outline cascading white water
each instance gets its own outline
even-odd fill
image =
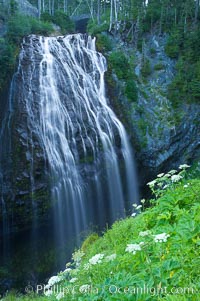
[[[23,103],[23,109],[27,117],[30,140],[32,141],[32,135],[36,137],[42,149],[48,165],[51,190],[51,196],[54,208],[54,221],[55,235],[59,241],[65,241],[69,233],[79,233],[91,223],[103,225],[124,216],[127,205],[137,201],[138,197],[134,163],[132,153],[124,127],[108,105],[105,94],[104,75],[107,67],[106,60],[95,48],[95,40],[85,35],[77,34],[64,37],[41,37],[31,36],[24,40],[19,60],[19,67],[17,72],[20,77],[20,98],[18,102]],[[32,192],[34,190],[34,162],[30,166]],[[38,206],[33,202],[34,213]]]
[[[109,194],[108,200],[109,216],[112,221],[124,215],[125,203],[125,193],[129,202],[137,201],[137,194],[134,165],[128,140],[123,126],[107,103],[105,95],[104,76],[106,69],[106,59],[95,50],[95,39],[78,34],[64,37],[41,37],[32,49],[31,56],[33,64],[31,71],[35,72],[34,64],[37,60],[38,54],[42,57],[39,67],[39,83],[37,100],[39,99],[37,114],[35,114],[35,99],[31,87],[31,74],[29,73],[30,88],[26,99],[26,109],[29,115],[32,128],[37,134],[45,152],[51,171],[52,197],[55,202],[55,217],[61,238],[65,235],[64,226],[67,222],[78,233],[86,227],[89,221],[91,212],[87,204],[90,204],[90,188],[83,177],[88,170],[81,171],[80,162],[90,160],[97,168],[94,179],[97,195],[93,202],[101,206],[99,198],[101,191],[106,190]],[[119,149],[121,150],[122,160],[124,161],[126,172],[126,187],[123,188],[119,167]],[[101,166],[105,166],[106,180],[102,185],[102,175],[97,173]],[[27,51],[23,51],[20,59],[23,60]],[[34,42],[35,37],[30,38],[30,43]],[[116,145],[116,137],[121,140]],[[22,81],[27,84],[26,77]]]

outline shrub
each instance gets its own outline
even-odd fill
[[[150,75],[151,73],[151,68],[150,61],[147,59],[145,59],[142,65],[141,69],[141,73],[143,77],[146,77]]]
[[[7,34],[8,38],[10,41],[15,43],[18,44],[21,42],[22,37],[31,33],[31,29],[30,18],[21,15],[17,15],[15,16],[9,20],[8,25],[8,29]]]
[[[98,51],[101,52],[107,52],[112,50],[112,43],[111,39],[106,35],[104,34],[97,34],[97,38],[96,45]]]
[[[31,34],[38,34],[49,35],[53,30],[52,26],[51,24],[46,22],[40,21],[34,18],[18,14],[10,19],[8,23],[8,28],[7,35],[9,40],[14,43],[19,44],[24,36]]]
[[[0,38],[0,71],[1,69],[0,76],[0,90],[2,89],[6,81],[9,77],[14,68],[15,58],[15,49],[14,45],[10,44],[9,44],[7,40],[3,38]]]
[[[46,36],[50,34],[53,30],[53,28],[51,24],[47,22],[39,21],[36,19],[32,18],[30,19],[31,33],[44,35]]]
[[[62,34],[73,33],[75,30],[75,24],[70,18],[67,14],[62,11],[57,10],[55,13],[55,15],[53,16],[46,12],[42,13],[41,16],[41,20],[45,21],[46,22],[50,22],[55,24],[59,26]]]
[[[129,101],[134,101],[134,102],[138,100],[138,91],[135,83],[133,79],[128,79],[126,83],[125,90],[125,94],[127,97]]]
[[[56,11],[55,14],[52,19],[53,23],[54,23],[60,27],[63,34],[72,33],[75,31],[75,25],[74,23],[67,14],[61,11]]]
[[[100,33],[108,31],[109,27],[109,25],[107,21],[105,20],[102,24],[98,25],[96,22],[91,19],[90,19],[87,26],[87,32],[91,35],[96,35]]]
[[[153,58],[156,54],[156,49],[154,48],[150,48],[150,53]]]
[[[179,54],[179,46],[178,42],[179,36],[178,38],[178,33],[173,33],[175,34],[171,34],[171,35],[168,39],[167,43],[165,47],[165,51],[168,56],[173,59],[178,58]]]
[[[129,63],[128,59],[122,51],[115,51],[110,54],[108,58],[108,61],[111,66],[111,68],[115,70],[116,74],[119,79],[127,79],[128,77]]]
[[[165,65],[164,64],[160,62],[161,63],[159,63],[154,66],[154,70],[158,71],[161,70],[165,69]]]

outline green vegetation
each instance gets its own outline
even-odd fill
[[[95,233],[87,238],[81,249],[76,251],[72,257],[72,262],[67,264],[66,270],[57,276],[52,277],[48,282],[51,287],[58,285],[60,290],[65,292],[64,298],[58,292],[52,293],[53,289],[46,289],[45,293],[50,301],[61,300],[96,300],[109,301],[113,300],[160,301],[179,301],[186,300],[197,301],[199,297],[199,270],[200,260],[199,256],[200,236],[200,184],[199,169],[186,173],[187,164],[179,166],[179,171],[173,170],[165,174],[159,174],[156,179],[148,183],[155,198],[150,200],[150,208],[144,209],[146,201],[141,199],[141,205],[133,204],[133,212],[131,217],[115,222],[111,229],[107,231],[100,237]],[[45,297],[34,296],[14,297],[8,295],[3,301],[22,300],[46,300]]]
[[[0,78],[0,90],[2,90],[11,76],[14,71],[15,67],[16,58],[19,52],[19,47],[23,37],[30,34],[34,34],[49,35],[53,30],[53,26],[49,23],[40,21],[34,18],[22,15],[17,13],[14,15],[9,16],[6,23],[7,29],[6,35],[0,39],[0,71],[1,69]]]
[[[170,100],[172,100],[174,105],[177,106],[184,102],[195,102],[199,101],[200,97],[200,62],[199,58],[200,48],[200,28],[193,31],[189,31],[183,35],[180,29],[176,34],[172,33],[166,46],[166,50],[167,54],[171,57],[178,57],[178,62],[176,66],[176,75],[173,81],[169,87],[169,91],[168,96]]]
[[[134,75],[133,70],[130,59],[121,51],[113,51],[108,57],[108,73],[110,70],[114,70],[114,71],[117,76],[119,80],[123,80],[125,83],[125,87],[124,92],[129,101],[133,102],[137,101],[138,95],[138,93],[136,85],[134,80],[135,76]]]
[[[108,31],[109,27],[108,21],[107,23],[106,21],[101,24],[97,24],[97,22],[91,19],[90,19],[87,26],[87,32],[91,35],[96,35],[100,33]]]
[[[41,20],[45,21],[46,22],[50,22],[55,24],[59,26],[62,34],[69,34],[74,32],[75,30],[75,26],[74,22],[70,19],[68,15],[62,11],[56,11],[54,15],[53,16],[46,12],[44,12],[41,16]]]
[[[150,62],[149,60],[145,58],[143,61],[141,69],[141,73],[143,77],[148,77],[151,73],[151,67]]]
[[[0,91],[4,86],[6,81],[13,71],[13,67],[15,63],[15,47],[11,44],[9,44],[7,40],[4,38],[0,38],[0,71],[1,69],[0,78]]]
[[[19,45],[22,40],[23,37],[28,35],[30,34],[34,34],[49,35],[53,30],[52,25],[49,23],[40,21],[34,18],[18,14],[13,17],[11,17],[8,23],[8,27],[7,36],[8,42],[17,45]]]
[[[154,48],[150,48],[150,53],[153,58],[156,54],[156,49]]]
[[[103,53],[111,51],[113,48],[112,42],[109,36],[105,34],[101,33],[96,35],[97,39],[96,44],[97,49],[99,52],[103,52]]]
[[[160,62],[154,66],[154,70],[159,71],[165,69],[165,65],[161,62]]]
[[[6,33],[0,40],[0,71],[1,69],[0,78],[0,91],[2,90],[10,78],[14,71],[16,59],[19,52],[20,43],[22,42],[23,37],[32,34],[37,34],[47,36],[54,32],[53,23],[60,27],[61,34],[73,33],[75,29],[74,22],[70,20],[67,14],[62,11],[56,10],[53,16],[46,12],[43,13],[40,20],[36,18],[29,16],[22,15],[18,11],[18,7],[16,1],[12,0],[8,3],[4,5],[0,4],[1,13],[0,14],[0,18],[7,29]]]

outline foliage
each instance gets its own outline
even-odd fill
[[[7,36],[9,40],[13,43],[19,44],[24,36],[31,34],[41,34],[46,35],[50,34],[53,30],[53,29],[50,23],[39,21],[34,18],[18,14],[16,15],[8,21],[8,27]]]
[[[101,24],[96,24],[98,23],[94,20],[90,19],[87,26],[87,32],[91,35],[96,35],[101,33],[104,32],[108,31],[109,27],[109,26],[108,22],[105,21]]]
[[[112,50],[113,46],[112,47],[112,42],[108,35],[102,34],[97,34],[97,38],[96,45],[97,49],[99,52],[103,52],[104,53]]]
[[[51,22],[57,25],[61,28],[61,32],[62,34],[73,33],[75,30],[75,26],[74,22],[70,19],[68,15],[62,11],[57,10],[53,16],[51,15],[47,12],[42,13],[41,18],[43,20],[47,22]]]
[[[179,52],[179,46],[177,42],[178,42],[179,38],[178,32],[176,31],[170,35],[168,39],[167,43],[165,47],[165,51],[168,56],[173,59],[176,58],[174,59],[178,58]]]
[[[57,276],[50,277],[49,282],[50,287],[45,287],[44,292],[50,301],[63,300],[67,301],[73,299],[82,301],[87,300],[109,300],[156,301],[197,300],[199,295],[195,293],[199,288],[199,274],[200,218],[200,181],[199,172],[186,173],[188,166],[183,163],[178,171],[170,171],[166,174],[159,174],[155,180],[147,184],[152,188],[156,198],[151,200],[152,207],[144,210],[145,199],[141,200],[141,205],[133,204],[134,213],[131,217],[115,222],[111,229],[105,232],[103,236],[98,238],[94,235],[94,239],[88,238],[84,248],[74,253],[72,262],[68,263],[66,269]],[[13,300],[48,300],[43,297],[26,297],[17,298]],[[63,295],[52,289],[54,285],[58,286]],[[170,185],[164,188],[165,180]],[[9,296],[3,301],[12,300]],[[191,178],[194,174],[199,178]]]
[[[30,34],[34,34],[49,35],[53,30],[52,26],[50,23],[38,20],[32,17],[28,16],[20,15],[16,11],[14,15],[8,16],[7,27],[7,32],[4,37],[0,39],[0,67],[1,71],[0,76],[0,90],[3,89],[6,83],[10,77],[14,70],[16,58],[19,50],[19,46],[21,42],[23,37]]]
[[[165,69],[165,65],[163,63],[159,62],[158,64],[154,65],[154,70],[158,71],[161,70]]]
[[[11,74],[13,71],[14,66],[15,62],[15,47],[11,44],[9,44],[7,40],[4,38],[0,38],[0,71],[1,69],[0,78],[0,90],[2,89],[6,80]]]
[[[195,102],[199,101],[200,97],[200,83],[199,85],[200,77],[200,63],[199,59],[200,47],[200,28],[196,28],[196,30],[192,32],[185,33],[183,38],[180,28],[177,35],[172,33],[169,39],[170,43],[167,44],[166,49],[167,54],[173,57],[177,57],[179,54],[179,58],[176,67],[176,75],[168,90],[168,96],[175,106],[181,105],[179,103],[192,101]],[[176,50],[174,53],[174,48]]]
[[[130,101],[137,101],[138,97],[138,90],[134,80],[132,79],[128,79],[126,82],[125,90],[125,94]]]
[[[150,48],[150,53],[153,58],[156,54],[156,49],[154,48]]]
[[[141,69],[141,73],[143,77],[148,77],[151,73],[151,67],[150,62],[149,60],[145,58],[143,61]]]
[[[130,59],[127,58],[123,51],[113,51],[108,57],[108,61],[109,69],[114,70],[118,78],[119,79],[124,81],[125,83],[125,89],[124,91],[129,101],[137,101],[138,95],[138,93],[136,85],[134,79],[134,75],[133,70]]]
[[[125,52],[119,51],[115,51],[110,54],[108,59],[111,66],[115,71],[118,78],[121,79],[127,79],[129,75],[128,72],[129,72],[129,68],[126,68],[129,66],[129,62],[128,59],[124,53]]]

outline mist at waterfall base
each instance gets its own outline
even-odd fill
[[[124,128],[108,104],[105,94],[104,77],[106,70],[106,59],[95,50],[95,39],[81,34],[77,34],[64,37],[47,37],[29,36],[24,39],[19,59],[19,65],[11,85],[8,112],[4,120],[1,133],[1,149],[3,165],[1,162],[2,188],[1,207],[3,211],[2,234],[3,245],[1,253],[1,264],[8,273],[5,277],[12,279],[14,274],[18,275],[18,281],[11,283],[10,287],[17,285],[21,287],[28,282],[37,282],[55,272],[65,268],[65,263],[70,260],[72,250],[79,245],[85,233],[92,227],[102,230],[105,226],[126,215],[133,202],[138,202],[138,197],[134,163],[131,148]],[[23,111],[20,118],[26,120],[27,130],[23,144],[23,151],[29,154],[29,189],[33,197],[38,185],[38,180],[35,167],[38,148],[44,162],[44,172],[50,193],[51,205],[48,211],[48,219],[42,224],[39,214],[40,208],[38,202],[32,197],[30,204],[32,214],[31,227],[25,231],[14,233],[12,229],[12,224],[6,200],[7,196],[4,187],[4,170],[7,164],[14,169],[14,163],[10,155],[13,151],[14,144],[12,140],[14,130],[20,132],[20,123],[15,122],[15,110],[20,107]]]

